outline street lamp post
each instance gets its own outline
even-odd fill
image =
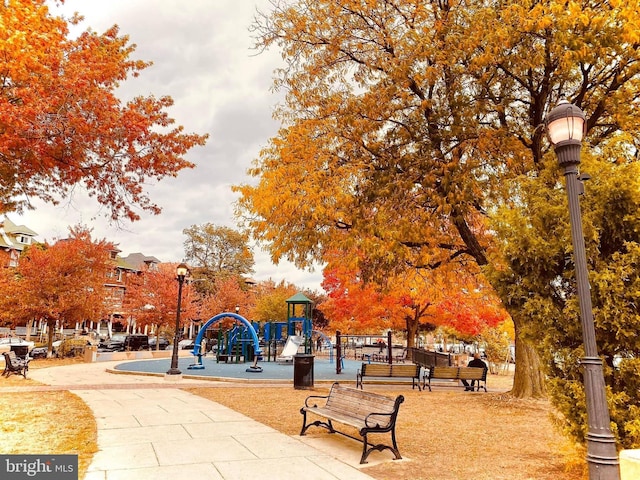
[[[618,480],[620,474],[615,439],[610,429],[610,419],[605,389],[602,361],[598,354],[597,349],[589,280],[588,275],[579,196],[583,191],[583,185],[578,177],[578,169],[582,140],[586,130],[585,115],[579,108],[563,100],[550,111],[546,119],[547,133],[556,153],[560,165],[564,170],[569,207],[577,290],[582,328],[585,355],[581,360],[584,370],[583,374],[586,402],[588,426],[587,441],[587,458],[590,480]]]
[[[180,321],[181,305],[182,289],[184,281],[188,273],[188,268],[186,264],[182,263],[176,268],[176,278],[179,284],[177,302],[176,320],[173,345],[173,350],[170,369],[165,373],[168,375],[179,375],[182,373],[178,368],[178,356],[179,348],[178,344],[180,335]]]

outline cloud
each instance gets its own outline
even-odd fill
[[[35,201],[36,210],[22,215],[8,214],[13,221],[25,224],[40,234],[40,238],[49,240],[66,236],[69,226],[81,223],[93,229],[94,236],[118,243],[124,255],[137,252],[155,256],[162,261],[180,261],[184,255],[182,230],[192,225],[206,223],[236,227],[232,206],[237,197],[231,190],[232,185],[252,181],[245,172],[279,126],[272,118],[273,108],[282,99],[270,91],[274,69],[281,65],[278,52],[268,52],[258,55],[252,50],[253,42],[248,29],[256,9],[268,10],[269,0],[190,0],[186,2],[171,0],[112,0],[100,2],[81,0],[66,0],[62,9],[51,6],[52,11],[70,16],[75,10],[86,17],[80,27],[101,33],[115,24],[138,46],[132,58],[152,61],[153,65],[141,73],[140,77],[123,82],[117,94],[125,100],[138,95],[171,95],[175,103],[168,113],[188,132],[207,133],[211,136],[205,147],[193,149],[186,157],[197,165],[195,169],[181,172],[179,176],[146,186],[152,200],[163,208],[162,215],[154,216],[143,213],[140,222],[111,225],[105,216],[107,212],[79,189],[72,199],[64,199],[59,207]],[[304,288],[320,289],[321,272],[303,272],[285,261],[275,267],[263,251],[257,248],[254,252],[256,262],[254,279],[285,280]]]

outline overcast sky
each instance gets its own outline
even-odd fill
[[[138,252],[156,257],[164,262],[180,262],[184,255],[182,230],[192,225],[210,223],[237,228],[233,215],[233,202],[238,198],[231,190],[231,185],[253,181],[245,173],[251,162],[277,131],[278,125],[272,118],[272,111],[279,98],[270,91],[274,69],[280,66],[281,59],[277,50],[256,55],[249,28],[256,10],[268,11],[269,2],[265,0],[114,0],[104,1],[66,0],[63,12],[69,14],[76,11],[84,15],[83,30],[89,28],[100,33],[115,24],[138,46],[133,58],[151,61],[155,64],[143,71],[139,78],[129,80],[121,89],[120,96],[125,99],[137,95],[171,96],[176,104],[167,112],[186,132],[209,133],[210,137],[205,147],[196,147],[186,157],[197,165],[195,169],[184,171],[175,179],[166,179],[156,185],[149,185],[150,198],[164,210],[159,216],[142,215],[142,220],[117,226],[109,224],[103,208],[79,193],[55,207],[36,202],[37,209],[21,215],[9,214],[9,218],[36,231],[42,241],[66,236],[69,226],[80,223],[92,228],[94,238],[105,238],[118,244],[123,256]],[[321,271],[300,271],[284,261],[274,267],[267,254],[254,247],[256,264],[254,278],[258,280],[285,280],[302,287],[320,290]]]

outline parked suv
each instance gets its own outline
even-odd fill
[[[147,335],[137,334],[127,335],[124,341],[124,348],[126,351],[130,351],[149,350],[149,338]]]
[[[101,343],[98,350],[105,352],[132,351],[145,350],[149,349],[149,340],[147,335],[137,334],[133,334],[131,335],[115,335],[110,339],[104,343]]]
[[[159,339],[158,344],[158,350],[164,350],[168,348],[168,346],[172,343],[166,338],[161,336]],[[149,338],[149,346],[151,350],[155,350],[156,348],[156,338],[157,337],[153,336]]]

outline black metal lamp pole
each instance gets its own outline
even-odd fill
[[[561,101],[555,108],[550,111],[546,119],[547,132],[556,153],[559,163],[565,170],[566,187],[568,196],[576,279],[585,354],[581,360],[584,370],[583,374],[586,400],[588,427],[587,439],[587,458],[590,480],[619,480],[620,476],[618,456],[614,437],[610,429],[610,419],[606,395],[602,360],[598,355],[587,266],[579,196],[583,191],[583,186],[578,176],[578,169],[582,139],[586,130],[585,115],[579,108],[565,101]]]
[[[179,348],[178,344],[180,335],[180,319],[181,305],[182,289],[185,278],[188,272],[188,267],[183,262],[176,268],[177,280],[179,285],[178,292],[176,317],[175,332],[174,334],[173,349],[170,369],[165,373],[168,375],[179,375],[182,373],[178,368],[178,356]]]

